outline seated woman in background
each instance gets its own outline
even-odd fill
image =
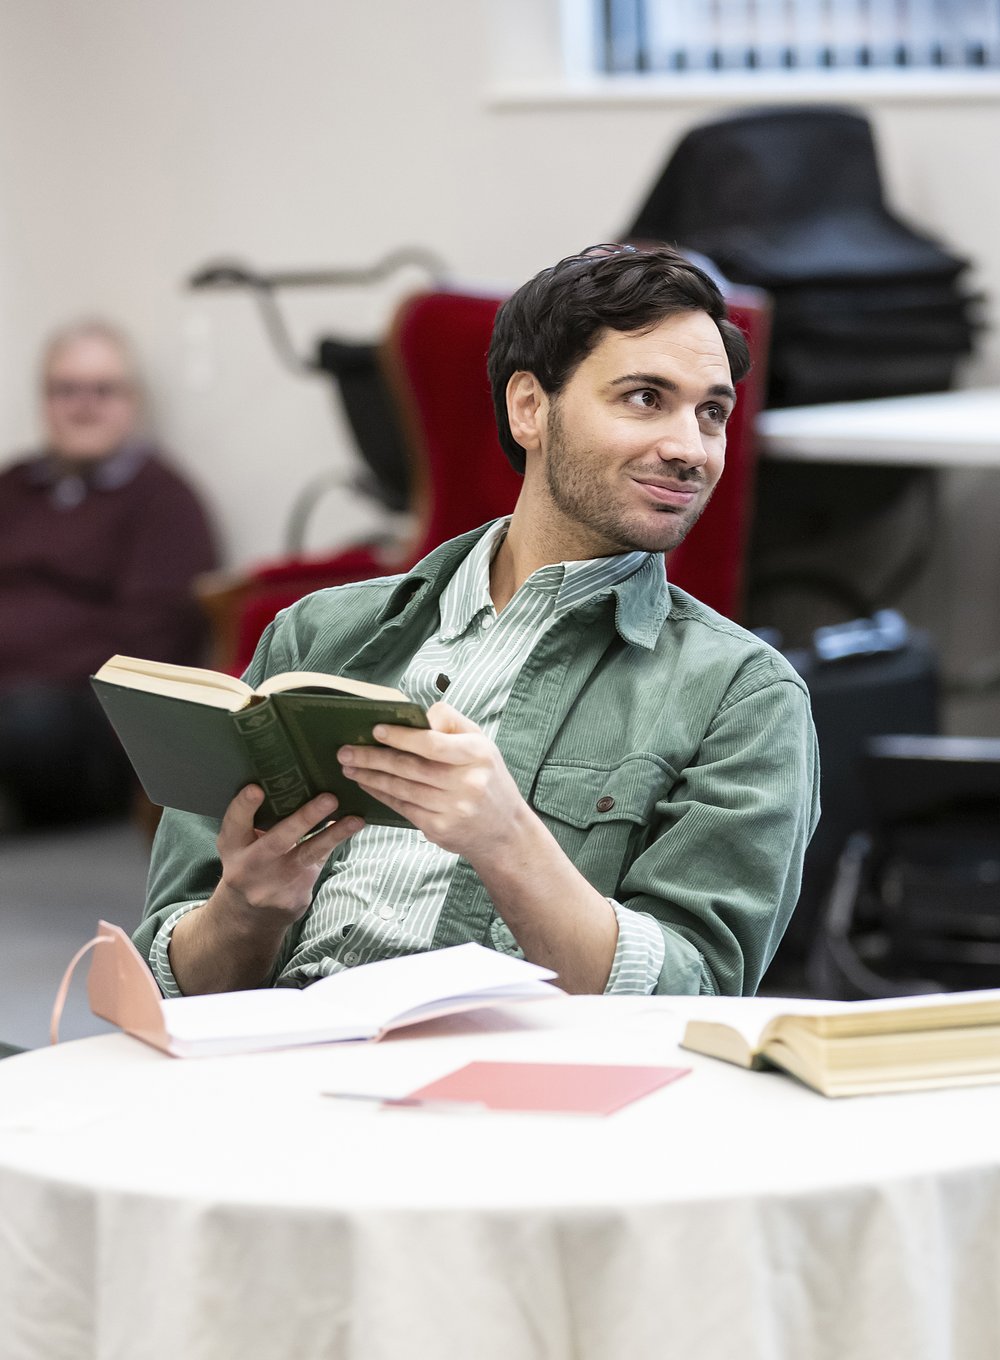
[[[0,827],[49,824],[113,815],[126,810],[134,788],[127,759],[91,692],[88,677],[114,652],[185,663],[199,660],[201,620],[191,587],[194,576],[215,566],[214,545],[206,517],[192,490],[143,437],[141,387],[130,346],[113,326],[94,320],[62,330],[46,345],[42,365],[45,448],[0,472]]]

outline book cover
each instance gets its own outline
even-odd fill
[[[436,1100],[467,1103],[496,1110],[607,1115],[687,1074],[689,1068],[658,1066],[625,1066],[611,1064],[479,1061],[470,1063],[439,1079],[408,1093],[406,1100]]]
[[[234,796],[249,782],[261,784],[267,800],[257,816],[257,825],[266,829],[320,792],[332,792],[340,802],[340,815],[359,815],[370,823],[405,827],[411,824],[345,778],[335,752],[344,744],[371,744],[375,722],[426,728],[426,715],[419,705],[330,693],[291,691],[276,693],[235,710],[95,678],[92,684],[151,802],[220,819]]]

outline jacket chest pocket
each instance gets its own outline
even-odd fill
[[[576,867],[603,895],[613,896],[630,863],[649,843],[657,805],[677,780],[676,772],[661,758],[646,754],[632,756],[612,768],[598,768],[570,762],[546,764],[539,773],[531,803]]]

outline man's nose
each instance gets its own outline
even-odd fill
[[[660,431],[656,444],[656,454],[663,462],[680,462],[689,467],[701,467],[707,460],[707,454],[701,429],[696,412],[674,411]]]

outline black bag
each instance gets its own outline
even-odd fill
[[[870,817],[861,761],[869,738],[888,733],[936,733],[939,729],[938,660],[928,635],[912,628],[896,611],[882,611],[871,618],[816,631],[811,648],[786,652],[788,659],[808,685],[818,740],[821,766],[821,819],[806,855],[800,899],[768,975],[768,990],[773,990],[779,977],[790,987],[799,987],[806,959],[815,938],[840,855],[850,835],[868,826]]]
[[[1000,986],[1000,739],[885,735],[867,740],[861,764],[869,818],[867,829],[851,834],[839,859],[831,888],[810,947],[805,971],[808,989],[818,995],[843,1000],[947,990],[962,990]]]

